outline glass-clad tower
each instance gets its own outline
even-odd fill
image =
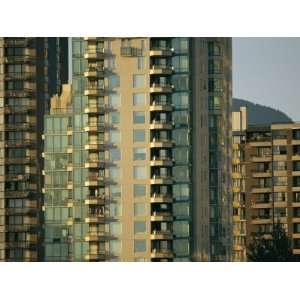
[[[231,251],[230,233],[231,207],[230,197],[231,145],[229,130],[231,122],[231,38],[72,38],[71,52],[72,70],[72,86],[66,86],[64,94],[53,98],[50,113],[45,118],[45,147],[44,151],[45,167],[45,256],[47,261],[65,260],[74,261],[179,261],[202,260],[229,260]]]

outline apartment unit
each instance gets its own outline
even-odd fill
[[[42,145],[41,137],[43,130],[43,116],[48,106],[50,95],[60,92],[61,83],[67,82],[67,39],[55,38],[31,38],[0,38],[0,261],[34,261],[41,260],[43,255],[41,244],[42,235],[41,228],[42,216],[41,212],[42,202],[42,180],[41,171],[43,167],[41,159]]]
[[[236,142],[233,145],[233,178],[238,177],[242,186],[236,185],[234,178],[233,191],[233,228],[241,230],[237,240],[235,239],[233,256],[238,260],[245,260],[244,252],[245,246],[251,242],[253,233],[261,232],[266,239],[272,239],[273,224],[279,221],[282,224],[292,241],[292,246],[294,254],[300,254],[300,203],[300,195],[300,123],[291,123],[289,124],[280,124],[262,125],[243,127],[243,132],[239,135],[237,131],[233,133],[233,140]],[[239,148],[240,157],[235,156],[236,148]],[[239,136],[242,136],[241,143],[237,147]],[[244,239],[245,233],[246,229],[246,245]],[[246,228],[242,224],[246,221]]]
[[[231,259],[231,133],[231,48],[231,38],[104,38],[88,37],[84,38],[71,38],[72,86],[64,86],[63,93],[52,98],[50,113],[45,116],[44,149],[44,167],[45,261],[202,261]]]

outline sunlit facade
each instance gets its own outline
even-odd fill
[[[53,98],[50,113],[45,116],[44,148],[45,202],[45,261],[210,261],[231,260],[231,66],[231,38],[100,38],[90,37],[85,38],[72,38],[71,52],[72,76],[72,86],[65,87],[65,94]]]

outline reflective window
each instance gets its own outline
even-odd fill
[[[146,231],[146,222],[144,221],[135,221],[134,224],[134,233],[136,234],[141,233],[145,233]]]
[[[136,179],[146,179],[147,177],[147,167],[145,166],[134,166],[133,169],[133,177]]]
[[[134,252],[145,252],[146,250],[146,240],[134,240]]]
[[[144,216],[146,213],[146,207],[145,203],[134,203],[134,216]]]
[[[146,148],[134,148],[133,151],[133,160],[145,160],[146,158]]]
[[[134,93],[133,96],[133,105],[146,105],[146,93]]]
[[[140,75],[133,75],[133,87],[136,88],[142,88],[146,87],[146,75],[142,75],[138,74]]]
[[[145,122],[145,112],[141,111],[134,111],[133,114],[133,123],[136,124],[144,124]]]
[[[134,197],[142,197],[146,195],[146,185],[140,184],[134,184]]]
[[[133,131],[133,142],[144,142],[145,140],[145,130],[142,130],[136,129],[134,130]]]

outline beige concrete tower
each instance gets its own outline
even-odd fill
[[[226,260],[230,259],[230,219],[231,205],[230,172],[231,142],[228,134],[231,122],[231,40],[224,38],[88,38],[72,38],[72,109],[59,115],[52,114],[45,116],[45,252],[47,261],[65,260],[78,261],[151,261]],[[66,155],[63,161],[67,165],[51,166],[52,160],[62,154]],[[58,143],[56,135],[66,141],[63,148],[54,149],[52,145]],[[219,162],[210,167],[206,164],[218,152]],[[214,200],[209,201],[209,190],[216,190]],[[212,204],[214,216],[209,218]],[[208,141],[208,136],[213,136],[214,140]]]

